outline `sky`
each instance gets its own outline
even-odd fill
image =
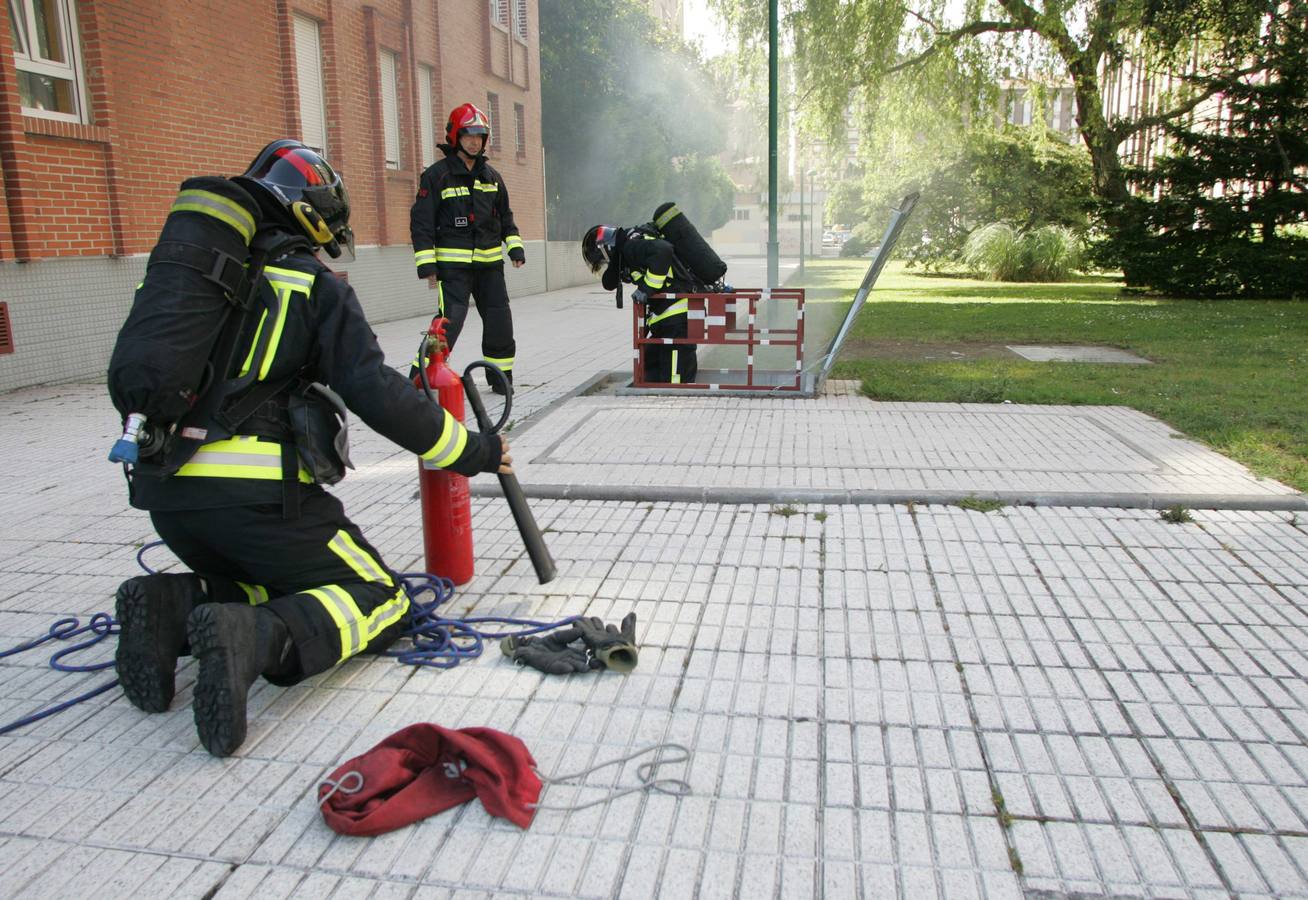
[[[708,0],[683,0],[683,7],[686,38],[690,41],[699,43],[703,49],[706,57],[714,57],[727,52],[728,48],[725,36],[725,27],[720,18],[708,8]]]

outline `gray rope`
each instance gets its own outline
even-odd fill
[[[541,810],[572,812],[607,803],[634,792],[653,791],[674,796],[685,796],[691,794],[691,786],[686,780],[675,778],[654,778],[659,766],[689,762],[691,753],[688,748],[678,743],[666,742],[646,747],[627,756],[602,762],[582,771],[567,775],[550,777],[536,770],[537,775],[545,785],[560,785],[567,784],[608,766],[624,764],[652,751],[656,757],[638,766],[636,774],[640,784],[614,790],[596,800],[572,806],[555,806],[538,803],[529,805],[534,809]],[[670,749],[680,751],[680,755],[664,759],[663,752]]]
[[[319,806],[323,805],[338,791],[344,794],[353,794],[362,790],[364,783],[363,775],[356,771],[347,771],[337,782],[330,779],[325,779],[317,785],[320,789],[323,785],[331,785],[331,790],[319,800]],[[346,782],[353,777],[357,783],[352,787],[347,787]]]

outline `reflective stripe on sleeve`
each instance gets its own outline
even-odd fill
[[[466,446],[468,438],[468,430],[447,410],[443,410],[445,419],[441,437],[431,449],[421,455],[421,459],[441,468],[447,467],[458,460]]]
[[[517,235],[511,235],[506,238],[504,242],[508,250],[517,249],[523,249],[523,244],[522,239]]]
[[[437,263],[437,251],[433,248],[415,251],[414,255],[416,267],[420,268],[425,265],[431,265]]]

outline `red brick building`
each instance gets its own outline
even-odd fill
[[[432,302],[414,273],[407,217],[421,170],[437,158],[449,108],[471,100],[492,117],[491,161],[504,175],[528,254],[528,266],[509,275],[513,294],[543,289],[544,235],[537,0],[179,0],[148,4],[132,0],[9,0],[0,13],[0,201],[0,388],[99,375],[178,184],[192,174],[239,174],[266,141],[293,136],[323,150],[349,187],[359,254],[344,267],[374,320],[419,314]]]

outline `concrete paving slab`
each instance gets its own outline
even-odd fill
[[[1008,349],[1026,359],[1033,361],[1078,362],[1118,364],[1152,364],[1149,360],[1119,348],[1095,346],[1059,345],[1009,345]]]
[[[560,577],[538,586],[502,499],[475,498],[477,574],[455,597],[460,608],[513,616],[638,615],[642,659],[634,673],[547,678],[491,654],[449,671],[415,670],[385,659],[359,659],[287,690],[261,683],[251,696],[250,739],[232,759],[213,760],[197,745],[190,707],[195,665],[182,662],[173,709],[151,717],[109,693],[0,740],[0,895],[20,897],[832,897],[1308,897],[1308,526],[1302,513],[1195,507],[1193,522],[1168,525],[1152,509],[1014,505],[986,513],[941,504],[670,501],[651,493],[696,460],[662,433],[688,419],[671,403],[570,396],[592,374],[622,366],[627,321],[614,319],[609,298],[581,290],[528,299],[515,307],[521,333],[518,452],[526,479],[593,453],[596,488],[612,492],[617,472],[657,471],[639,499],[534,499]],[[1051,478],[1189,479],[1215,498],[1247,474],[1126,410],[877,407],[844,391],[808,409],[782,403],[752,411],[699,405],[689,423],[695,451],[723,473],[795,470],[806,446],[833,486],[898,454],[919,463],[942,435],[977,473],[1030,479],[1017,429]],[[0,395],[0,650],[42,631],[56,617],[104,610],[152,533],[147,516],[127,507],[120,472],[103,461],[115,424],[100,385],[62,385]],[[639,793],[572,814],[543,810],[525,832],[469,804],[378,839],[345,839],[326,829],[315,807],[314,785],[340,762],[413,721],[497,727],[522,737],[544,772],[571,772],[663,740],[690,747],[688,798]],[[334,491],[393,567],[422,565],[412,458],[358,429],[357,470]],[[0,658],[0,722],[66,696],[103,676],[55,673],[33,652]],[[573,805],[635,778],[631,768],[603,771],[584,788],[549,787],[545,804]],[[379,326],[392,362],[406,366],[422,322]],[[604,443],[588,416],[605,416],[642,439]],[[1061,427],[1087,447],[1087,477]],[[167,552],[151,551],[151,565],[175,568]],[[740,436],[718,448],[700,435]],[[824,427],[837,446],[807,436]],[[472,339],[455,359],[476,355]]]

